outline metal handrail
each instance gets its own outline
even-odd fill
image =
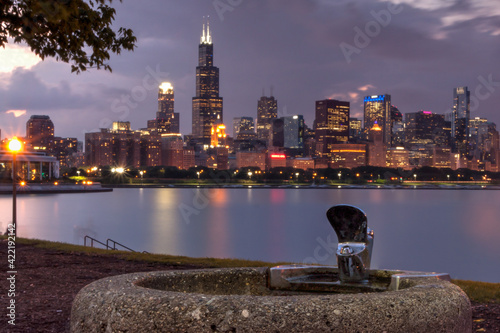
[[[87,239],[89,239],[91,240],[90,245],[90,247],[94,247],[94,241],[106,247],[106,249],[109,249],[108,245],[103,243],[96,239],[90,236],[86,235],[85,234],[84,241],[84,246],[87,246]]]
[[[106,241],[106,246],[113,250],[117,250],[116,245],[118,245],[132,252],[137,252],[130,248],[118,242],[108,238]],[[113,245],[112,247],[108,245],[110,241],[111,243],[112,241]]]
[[[118,250],[115,245],[118,245],[132,252],[137,252],[126,246],[114,240],[108,238],[105,243],[101,242],[98,240],[90,236],[86,235],[85,234],[84,241],[84,246],[87,246],[87,239],[90,239],[90,247],[94,247],[94,241],[99,244],[100,244],[106,248],[106,250]],[[144,251],[141,252],[144,253],[148,253],[150,252]],[[114,246],[109,245],[110,241],[113,245]]]

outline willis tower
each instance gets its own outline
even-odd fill
[[[192,133],[195,140],[205,145],[210,145],[212,125],[223,122],[223,98],[219,96],[219,68],[213,66],[213,45],[209,27],[209,21],[203,25],[203,30],[199,47],[199,62],[196,68],[196,95],[193,99],[192,116]]]

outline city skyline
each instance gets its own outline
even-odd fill
[[[225,125],[229,126],[233,117],[250,116],[256,118],[256,104],[263,88],[274,86],[274,95],[279,102],[278,117],[300,114],[304,116],[306,124],[311,127],[314,119],[314,101],[330,98],[351,102],[351,117],[363,119],[363,96],[391,93],[393,103],[403,114],[427,109],[441,115],[452,110],[453,88],[467,85],[471,92],[471,118],[484,117],[498,124],[500,119],[496,106],[500,93],[497,61],[499,30],[495,25],[500,6],[491,0],[461,6],[451,1],[439,4],[406,0],[372,2],[362,1],[327,3],[320,1],[273,1],[242,2],[236,6],[223,2],[227,7],[216,7],[213,2],[188,1],[181,3],[151,1],[146,9],[138,3],[117,3],[117,25],[127,25],[135,31],[139,39],[137,51],[111,58],[112,74],[96,71],[75,75],[70,73],[69,65],[47,60],[27,69],[3,68],[0,78],[4,84],[0,90],[0,126],[3,138],[24,133],[24,126],[31,115],[49,114],[60,136],[83,139],[84,133],[111,126],[112,121],[130,121],[133,129],[143,128],[157,109],[157,86],[166,80],[175,86],[176,108],[181,120],[181,134],[191,133],[191,100],[195,93],[195,70],[201,26],[204,16],[210,15],[210,24],[221,81],[220,93],[224,98]],[[12,52],[22,49],[9,43],[7,50],[0,50],[0,56],[13,58]]]

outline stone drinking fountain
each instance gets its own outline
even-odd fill
[[[241,268],[151,272],[129,274],[101,279],[86,286],[78,294],[73,303],[71,318],[71,332],[431,332],[472,332],[472,318],[470,301],[463,291],[452,283],[448,274],[372,269],[370,265],[374,234],[368,229],[366,215],[355,206],[340,205],[328,209],[327,216],[338,237],[337,266],[288,265],[265,268]]]

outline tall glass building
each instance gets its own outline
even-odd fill
[[[470,154],[469,136],[470,132],[469,125],[470,127],[470,92],[466,86],[464,87],[458,87],[453,89],[453,111],[451,127],[451,134],[453,142],[453,151],[465,156]]]
[[[180,133],[179,122],[179,113],[174,113],[174,89],[171,83],[167,82],[163,82],[159,87],[158,96],[158,110],[156,114],[156,119],[148,121],[148,129],[153,129],[160,133]]]
[[[210,34],[209,22],[207,21],[206,26],[204,23],[201,39],[199,46],[199,62],[196,68],[196,95],[192,101],[192,133],[194,138],[207,145],[210,144],[211,136],[211,130],[214,123],[223,121],[223,98],[219,96],[219,68],[213,66],[213,47],[212,38]]]
[[[347,143],[349,139],[349,128],[350,106],[350,102],[328,99],[326,100],[316,101],[316,108],[314,128],[315,129],[316,149],[317,153],[322,157],[331,157],[332,146],[338,143]]]
[[[277,118],[277,100],[272,96],[262,96],[258,102],[257,111],[257,138],[266,142],[269,144],[271,139],[272,133],[273,120]]]
[[[387,94],[383,95],[378,95],[366,96],[364,99],[364,130],[367,135],[372,127],[373,127],[376,122],[382,130],[383,134],[383,143],[389,146],[391,145],[392,128],[391,123],[391,111],[392,107],[391,100],[391,96]]]

